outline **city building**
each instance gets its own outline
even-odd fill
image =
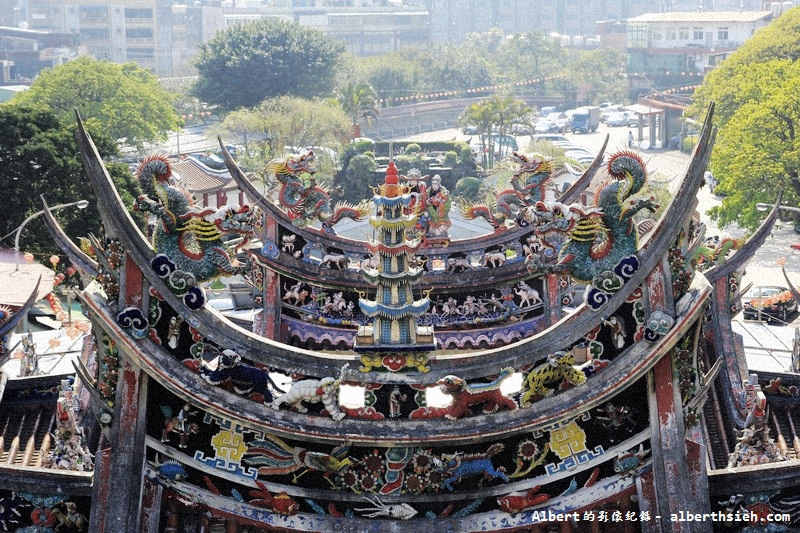
[[[67,33],[58,33],[5,26],[0,26],[0,52],[2,56],[0,63],[0,84],[7,84],[18,83],[31,80],[44,68],[50,68],[58,65],[85,52],[79,44],[78,36]]]
[[[177,4],[168,0],[125,0],[115,3],[93,0],[28,0],[22,3],[19,13],[20,19],[32,30],[55,34],[69,34],[76,37],[85,53],[97,59],[105,59],[119,63],[132,61],[160,75],[187,73],[187,67],[196,53],[197,45],[210,39],[222,26],[222,12],[219,6]]]
[[[628,75],[642,76],[649,80],[651,86],[666,87],[685,83],[694,76],[699,80],[721,55],[732,53],[759,29],[767,25],[773,18],[773,11],[720,11],[716,12],[682,12],[648,13],[627,20]]]

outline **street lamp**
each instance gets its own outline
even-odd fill
[[[19,257],[20,253],[19,246],[19,242],[22,230],[29,222],[35,218],[44,214],[45,210],[41,210],[26,218],[16,230],[14,251],[15,249],[15,271],[18,271],[19,267]],[[90,203],[86,200],[81,200],[79,201],[56,205],[49,208],[49,211],[53,211],[74,206],[84,210]]]
[[[757,203],[755,207],[758,211],[763,212],[767,211],[773,207],[771,204],[761,203]],[[800,213],[800,208],[789,206],[780,205],[779,208],[783,210]]]

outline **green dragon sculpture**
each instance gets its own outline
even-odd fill
[[[544,201],[547,187],[554,169],[552,161],[534,156],[529,156],[515,151],[510,158],[520,166],[515,172],[510,180],[512,188],[495,193],[495,204],[494,209],[484,204],[474,204],[468,201],[462,201],[460,208],[461,212],[465,219],[483,218],[497,230],[504,228],[505,222],[519,217],[524,209],[538,201]]]
[[[157,218],[152,237],[153,248],[160,255],[164,255],[186,278],[183,282],[188,286],[225,275],[244,274],[250,271],[250,265],[236,262],[232,257],[247,244],[254,230],[253,222],[254,212],[249,206],[223,206],[216,209],[196,207],[190,193],[172,180],[172,170],[169,160],[162,156],[150,156],[143,161],[136,172],[145,193],[138,197],[134,204],[134,210],[153,214]],[[228,234],[239,234],[245,236],[231,253],[221,237]]]
[[[739,249],[747,240],[750,236],[746,235],[738,238],[724,238],[720,240],[715,240],[711,239],[699,245],[691,255],[691,259],[696,262],[697,266],[700,270],[708,270],[714,266],[724,264],[730,251]]]
[[[647,176],[644,163],[638,155],[628,150],[613,155],[608,164],[608,175],[615,179],[601,186],[595,197],[595,205],[590,207],[579,204],[565,205],[558,202],[548,203],[538,202],[533,210],[534,230],[538,235],[554,231],[566,232],[567,238],[560,250],[557,262],[553,264],[536,263],[534,258],[529,259],[529,269],[557,273],[570,273],[573,278],[579,281],[589,282],[602,273],[615,270],[624,259],[637,255],[638,247],[638,231],[633,219],[634,215],[644,208],[654,212],[658,207],[653,198],[630,201],[630,197],[640,191],[646,182]]]

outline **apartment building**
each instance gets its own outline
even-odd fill
[[[649,13],[632,18],[627,21],[628,74],[637,74],[650,80],[651,85],[666,86],[692,75],[701,75],[714,64],[716,59],[734,51],[758,29],[767,25],[773,18],[773,11],[719,11],[715,12],[683,12]]]
[[[431,41],[430,13],[418,5],[397,5],[385,2],[367,2],[363,0],[331,2],[296,1],[287,6],[284,2],[267,3],[250,7],[246,4],[237,3],[231,6],[223,2],[225,27],[269,17],[277,17],[296,22],[304,26],[316,29],[336,39],[343,41],[348,51],[354,55],[363,56],[387,53],[406,47],[423,46]]]
[[[29,29],[45,32],[77,35],[84,52],[95,58],[118,62],[134,61],[141,66],[162,75],[174,74],[190,62],[196,51],[197,45],[211,38],[215,32],[223,27],[222,9],[218,6],[177,4],[171,0],[122,0],[114,3],[103,0],[20,0],[18,8],[21,18]]]

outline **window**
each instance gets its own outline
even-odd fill
[[[411,342],[410,333],[410,328],[408,320],[403,320],[399,322],[400,330],[400,339],[399,339],[401,343],[407,344]]]
[[[704,39],[704,32],[702,27],[694,27],[693,30],[693,40],[700,40],[700,41]]]
[[[397,264],[398,272],[402,272],[404,269],[404,260],[405,260],[404,256],[397,256]]]
[[[728,27],[719,27],[718,30],[718,34],[717,36],[718,40],[723,41],[727,41],[728,39]]]
[[[107,28],[83,28],[80,32],[81,37],[87,40],[106,40],[109,36],[109,32]]]
[[[80,6],[79,16],[81,21],[85,21],[92,20],[96,21],[99,20],[108,20],[108,12],[106,6]]]
[[[153,39],[153,30],[150,28],[131,28],[126,30],[126,38],[133,39],[142,39],[140,38]]]
[[[653,28],[651,32],[652,40],[657,41],[659,41],[663,39],[663,34],[661,29],[659,28]]]
[[[679,34],[679,39],[682,40],[688,40],[689,38],[689,28],[687,27],[680,27],[678,32]]]
[[[402,304],[401,305],[406,303],[407,291],[405,288],[400,287],[398,291],[398,304]]]
[[[387,273],[391,272],[391,257],[387,256],[383,258],[383,272]]]
[[[155,52],[153,48],[128,48],[126,49],[128,59],[133,60],[147,59],[151,59],[155,58]],[[218,203],[218,205],[223,205],[228,201],[225,199]]]
[[[381,319],[380,338],[381,342],[390,342],[391,338],[391,326],[392,322],[387,319]]]
[[[383,287],[382,296],[382,303],[385,305],[389,305],[392,303],[391,300],[391,289],[388,285]]]
[[[153,19],[153,10],[145,8],[125,8],[125,17],[129,19]]]
[[[675,28],[667,28],[665,32],[666,40],[670,41],[674,41],[677,40],[677,32]]]

